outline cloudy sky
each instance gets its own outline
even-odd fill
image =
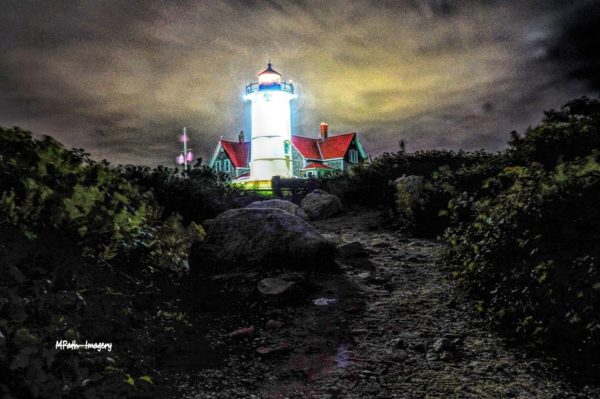
[[[192,146],[207,159],[220,135],[234,139],[244,124],[242,92],[271,57],[275,69],[298,84],[299,135],[315,136],[320,121],[328,121],[332,132],[357,131],[370,154],[397,150],[400,138],[405,140],[408,150],[433,148],[501,150],[512,130],[521,131],[540,120],[544,109],[557,108],[567,100],[584,95],[597,96],[600,85],[600,7],[597,1],[456,0],[358,1],[322,0],[148,1],[122,0],[57,1],[3,0],[0,18],[0,126],[21,126],[40,134],[50,134],[70,147],[84,147],[96,158],[121,163],[171,164],[178,150],[177,131],[186,125],[191,132]]]

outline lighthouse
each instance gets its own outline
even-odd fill
[[[284,81],[281,74],[273,69],[272,65],[269,61],[267,68],[258,74],[258,81],[245,87],[245,129],[249,134],[240,131],[235,140],[226,139],[222,135],[207,165],[216,172],[229,177],[233,183],[252,190],[270,190],[273,177],[304,179],[322,177],[349,170],[355,165],[365,162],[368,158],[356,132],[331,134],[327,122],[317,126],[321,134],[316,137],[298,134],[293,122],[295,111],[295,88],[291,81]]]
[[[270,181],[273,176],[292,177],[292,143],[291,120],[291,100],[295,98],[294,87],[292,83],[283,81],[280,73],[274,70],[270,61],[267,68],[258,74],[258,82],[249,84],[246,88],[246,100],[251,102],[251,126],[250,175],[249,180],[259,184],[270,185]]]

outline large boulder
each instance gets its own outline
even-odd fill
[[[261,201],[256,201],[245,207],[248,208],[262,208],[277,209],[281,209],[291,214],[299,217],[305,220],[309,220],[307,214],[297,205],[289,201],[278,199],[273,199],[269,200]]]
[[[307,214],[310,220],[316,220],[325,219],[339,214],[342,210],[342,203],[338,197],[320,189],[316,189],[304,197],[300,206]]]
[[[215,218],[204,222],[207,237],[202,244],[193,248],[191,263],[193,268],[203,269],[207,268],[211,271],[219,271],[260,266],[291,267],[303,269],[314,269],[333,265],[335,249],[333,243],[324,238],[306,221],[280,209],[254,208],[230,209],[220,214]]]

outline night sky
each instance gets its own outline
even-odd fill
[[[50,134],[69,147],[83,147],[96,158],[118,163],[172,164],[179,147],[177,131],[187,125],[193,146],[206,160],[221,135],[234,140],[243,125],[243,89],[265,66],[270,56],[275,68],[297,84],[300,131],[294,133],[316,137],[319,122],[327,121],[332,132],[358,131],[369,154],[398,150],[398,141],[404,138],[408,150],[435,148],[501,150],[512,130],[521,131],[541,120],[543,110],[560,107],[567,100],[584,95],[597,96],[600,86],[600,6],[597,1],[452,1],[432,0],[351,2],[347,1],[135,1],[131,0],[57,1],[2,0],[0,19],[0,126],[17,125],[40,134]]]

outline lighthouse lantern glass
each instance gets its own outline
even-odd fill
[[[281,76],[276,73],[266,72],[259,75],[259,84],[264,85],[268,85],[281,83]]]

